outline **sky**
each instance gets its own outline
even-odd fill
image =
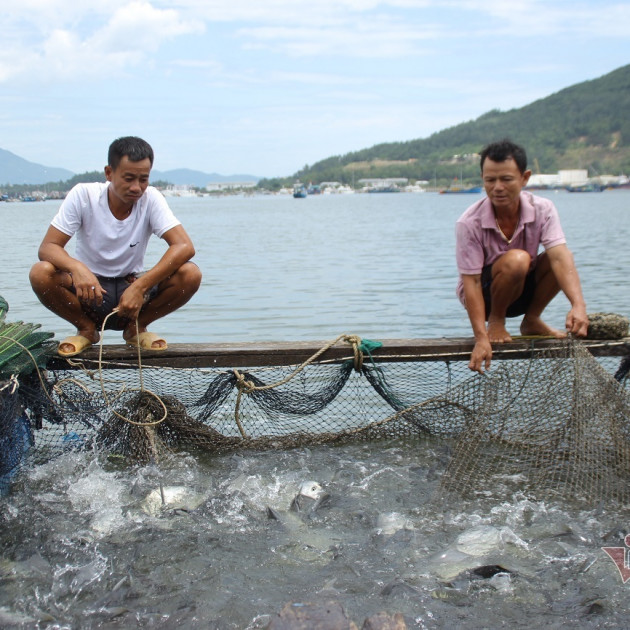
[[[3,33],[0,39],[0,147],[36,163],[80,173],[104,168],[109,142],[122,135],[140,135],[154,146],[156,170],[186,168],[224,175],[248,174],[260,177],[284,177],[326,158],[367,148],[379,143],[415,140],[497,109],[519,108],[575,84],[601,76],[630,63],[630,2],[603,0],[177,0],[99,0],[0,0]]]

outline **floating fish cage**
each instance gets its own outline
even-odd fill
[[[468,370],[472,341],[459,339],[370,341],[343,334],[329,343],[176,345],[163,352],[135,352],[123,346],[99,346],[71,359],[57,358],[47,336],[40,339],[41,353],[4,381],[0,425],[0,475],[5,488],[21,466],[46,461],[70,449],[91,450],[108,457],[118,457],[132,465],[157,462],[167,453],[177,452],[222,454],[241,449],[285,449],[350,442],[425,437],[448,440],[451,456],[440,484],[444,492],[466,493],[485,486],[497,475],[521,475],[530,491],[538,496],[547,493],[592,501],[627,502],[630,496],[630,404],[625,386],[625,358],[615,374],[603,367],[600,357],[626,357],[630,351],[626,339],[586,341],[520,339],[496,349],[492,369],[483,375]]]

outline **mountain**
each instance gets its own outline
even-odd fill
[[[554,173],[561,169],[587,168],[590,175],[630,173],[630,64],[599,78],[574,85],[523,107],[505,112],[493,110],[472,121],[465,122],[433,134],[427,138],[393,143],[385,143],[344,155],[327,158],[294,174],[293,178],[316,183],[323,181],[337,181],[348,183],[363,177],[403,177],[432,181],[459,178],[479,180],[478,152],[489,142],[507,137],[524,146],[528,155],[531,168],[536,172]]]
[[[0,149],[0,185],[27,184],[39,185],[51,182],[64,181],[75,175],[71,171],[61,168],[48,167],[28,161],[6,150]]]
[[[30,162],[6,150],[0,149],[0,185],[40,185],[60,181],[65,182],[75,177],[74,173],[66,169],[60,168],[53,168]],[[210,183],[225,183],[234,182],[239,183],[256,182],[261,178],[251,175],[240,174],[225,176],[215,173],[206,173],[199,171],[187,169],[176,169],[167,171],[152,170],[151,178],[154,182],[159,180],[168,182],[174,185],[180,185],[196,187],[204,187]]]
[[[260,181],[262,187],[279,187],[281,181],[290,182],[298,179],[316,184],[325,181],[338,181],[349,185],[361,178],[390,177],[406,177],[413,180],[449,182],[456,178],[478,183],[479,177],[478,151],[489,142],[505,137],[525,146],[533,172],[554,173],[561,169],[589,169],[589,175],[630,173],[630,64],[599,78],[574,85],[523,107],[505,112],[492,110],[473,120],[439,131],[424,139],[382,144],[340,156],[329,157],[303,169],[286,178]],[[0,148],[0,184],[42,184],[69,180],[75,174],[64,169],[46,167],[29,162]],[[177,169],[166,171],[152,171],[152,181],[163,180],[175,185],[203,187],[212,182],[257,182],[259,178],[252,175],[225,176],[186,169]]]
[[[182,168],[173,170],[163,171],[152,170],[151,175],[152,181],[166,181],[174,185],[180,185],[196,187],[204,187],[210,183],[241,183],[256,182],[261,178],[251,175],[240,174],[235,175],[225,176],[215,173],[206,173],[199,171]]]

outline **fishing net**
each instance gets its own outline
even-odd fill
[[[21,383],[29,381],[33,376],[34,371],[39,370],[45,367],[56,346],[51,340],[53,333],[37,331],[40,325],[21,322],[6,322],[5,318],[9,308],[8,304],[0,295],[0,494],[4,494],[8,489],[11,478],[21,463],[26,453],[34,444],[33,428],[39,420],[35,417],[33,425],[26,413],[27,405],[22,398]]]
[[[16,419],[11,425],[0,424],[0,439],[28,446],[28,462],[39,463],[69,449],[92,449],[108,457],[135,464],[154,462],[173,452],[221,454],[240,449],[282,449],[365,440],[420,439],[446,441],[452,456],[442,476],[441,492],[477,492],[508,479],[518,479],[521,488],[538,497],[550,495],[606,502],[627,502],[630,497],[630,401],[625,387],[626,375],[619,366],[616,377],[581,342],[569,339],[541,346],[532,340],[525,357],[509,358],[509,351],[494,360],[492,369],[483,375],[470,372],[465,356],[419,357],[379,356],[379,343],[352,337],[339,337],[348,349],[346,357],[326,360],[325,349],[301,365],[239,368],[172,368],[143,366],[140,355],[136,365],[80,358],[55,369],[36,370],[18,377],[2,398],[2,416]],[[14,462],[1,460],[0,475],[15,468]]]

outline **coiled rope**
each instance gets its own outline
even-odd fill
[[[118,309],[114,309],[111,313],[106,316],[102,324],[100,334],[98,364],[98,370],[101,389],[105,401],[111,412],[117,417],[130,424],[143,427],[150,427],[158,425],[165,421],[168,415],[168,411],[163,401],[159,395],[145,388],[142,370],[142,365],[141,348],[139,343],[137,344],[138,366],[140,384],[140,388],[130,388],[126,391],[138,391],[152,396],[156,398],[160,404],[163,410],[163,414],[161,418],[157,420],[151,420],[139,422],[131,419],[117,412],[113,407],[108,397],[104,383],[102,364],[102,356],[105,325],[110,316],[116,313]],[[136,328],[139,322],[136,318]]]

